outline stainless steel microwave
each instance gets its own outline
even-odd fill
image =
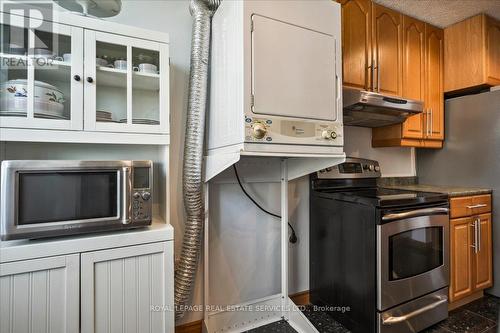
[[[150,225],[152,221],[152,190],[153,166],[151,161],[79,161],[57,160],[14,160],[1,162],[0,221],[0,236],[2,240],[49,237],[94,232],[127,229]]]

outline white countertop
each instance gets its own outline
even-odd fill
[[[173,241],[174,236],[173,227],[161,220],[153,220],[152,225],[147,227],[121,231],[86,234],[71,236],[48,238],[43,239],[27,240],[0,241],[0,263],[31,259],[45,257],[93,251],[149,243],[167,241]]]

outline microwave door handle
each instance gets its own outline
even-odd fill
[[[122,209],[123,213],[122,218],[122,224],[131,224],[131,209],[132,209],[130,200],[131,186],[131,173],[129,167],[124,167],[122,170],[122,190],[123,188],[122,197]]]
[[[382,216],[382,221],[391,221],[410,218],[415,217],[423,216],[436,215],[448,214],[449,210],[448,208],[440,207],[438,208],[433,208],[419,209],[406,212],[386,214]]]

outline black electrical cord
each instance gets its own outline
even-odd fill
[[[250,195],[248,193],[242,184],[241,180],[240,180],[236,165],[233,164],[233,167],[237,181],[241,189],[246,196],[261,210],[271,216],[281,219],[281,215],[275,214],[267,210],[254,200],[254,198]],[[296,243],[298,239],[297,237],[294,229],[290,223],[288,223],[288,225],[292,232],[289,238],[290,243],[294,244],[295,243]]]

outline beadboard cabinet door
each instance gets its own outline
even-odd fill
[[[168,258],[173,258],[173,242],[161,242],[142,245],[91,252],[81,254],[81,333],[125,332],[144,333],[142,332],[169,333],[174,332],[174,311],[169,307],[173,302],[173,262],[167,262]]]
[[[4,333],[31,332],[58,333],[79,332],[79,254],[61,256],[7,263],[0,264],[0,332]]]

